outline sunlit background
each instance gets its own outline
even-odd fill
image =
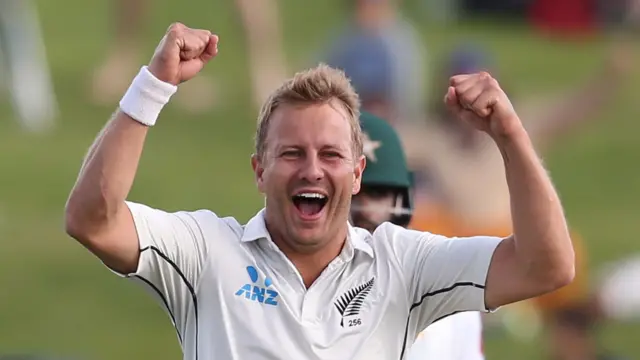
[[[219,55],[195,81],[183,85],[150,133],[131,199],[168,210],[206,208],[247,221],[263,203],[254,185],[249,160],[258,104],[281,77],[330,58],[335,42],[348,36],[359,16],[388,16],[402,22],[397,32],[391,32],[394,53],[412,65],[394,75],[396,81],[412,83],[398,102],[422,111],[445,95],[447,75],[443,66],[461,46],[481,56],[513,99],[548,98],[567,105],[562,119],[580,113],[579,118],[541,152],[564,201],[573,230],[581,235],[588,261],[589,292],[606,297],[605,316],[586,342],[553,332],[553,320],[544,323],[543,311],[528,303],[511,306],[486,319],[485,348],[488,360],[551,359],[549,352],[554,346],[576,353],[584,342],[596,347],[598,352],[634,359],[640,358],[640,324],[635,322],[639,313],[622,309],[640,291],[640,271],[615,284],[603,273],[621,261],[640,257],[639,221],[640,191],[640,106],[636,87],[640,79],[637,23],[633,2],[609,0],[410,0],[399,1],[397,10],[375,7],[386,0],[344,0],[162,1],[0,0],[0,186],[0,354],[36,354],[66,359],[178,359],[182,357],[173,327],[161,308],[143,290],[115,276],[64,232],[63,216],[65,202],[89,145],[108,119],[139,67],[147,62],[167,27],[176,20],[189,26],[209,29],[220,36]],[[549,102],[532,103],[529,117],[547,113]],[[596,92],[580,98],[580,90]],[[558,97],[567,92],[575,92],[574,97]]]

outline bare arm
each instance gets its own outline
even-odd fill
[[[531,141],[523,130],[514,137],[500,141],[499,147],[504,159],[508,186],[511,198],[511,209],[514,234],[501,243],[496,250],[488,273],[485,300],[488,308],[496,308],[503,305],[544,294],[566,285],[572,281],[574,274],[573,261],[574,257],[573,249],[560,200],[548,175],[532,146]]]
[[[485,72],[472,75],[460,75],[452,78],[446,99],[449,108],[463,120],[488,133],[495,141],[504,159],[506,176],[510,195],[513,230],[513,234],[499,244],[492,258],[486,280],[485,303],[489,309],[541,295],[567,285],[574,278],[574,252],[561,203],[552,183],[534,149],[531,141],[508,98],[495,79]]]
[[[139,254],[137,236],[133,220],[125,202],[134,180],[148,128],[132,119],[122,111],[117,111],[113,118],[109,121],[92,145],[81,168],[79,176],[66,204],[66,225],[67,233],[100,258],[107,266],[121,273],[129,273],[136,270]]]
[[[127,97],[127,113],[119,110],[99,135],[90,150],[83,164],[77,181],[66,204],[66,232],[95,254],[110,268],[122,274],[136,272],[139,258],[140,241],[137,227],[129,207],[125,201],[133,183],[148,129],[143,123],[152,125],[159,111],[158,104],[163,105],[175,90],[175,86],[194,77],[217,52],[217,38],[208,31],[190,29],[181,24],[174,24],[169,29],[157,49],[141,82],[132,84],[132,97]],[[156,241],[155,245],[173,246],[184,233],[189,234],[189,230],[184,228],[185,223],[173,215],[151,209],[138,210],[139,226],[145,228],[145,243]]]

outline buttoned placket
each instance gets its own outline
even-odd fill
[[[322,292],[326,289],[325,283],[332,281],[346,268],[347,263],[353,259],[354,255],[354,249],[352,244],[348,240],[339,255],[333,260],[328,265],[312,285],[307,290],[302,277],[298,270],[286,255],[270,240],[264,238],[260,240],[261,247],[265,250],[267,258],[271,262],[270,266],[275,270],[287,281],[287,285],[300,297],[299,302],[300,317],[303,324],[310,325],[316,325],[320,319],[322,308],[320,308],[318,303],[322,296]]]

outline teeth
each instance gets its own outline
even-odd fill
[[[316,193],[303,193],[296,195],[298,196],[306,198],[312,198],[323,199],[326,197],[322,194]]]

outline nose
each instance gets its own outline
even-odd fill
[[[316,156],[307,156],[303,162],[302,167],[300,173],[301,178],[309,182],[317,182],[323,179],[324,173],[320,159]]]

